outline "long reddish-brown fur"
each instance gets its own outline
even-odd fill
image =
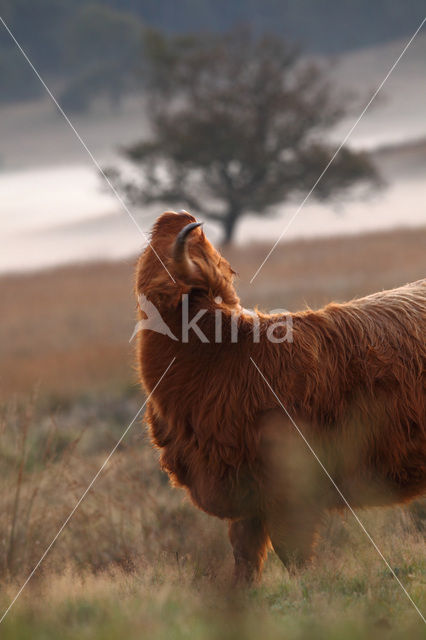
[[[426,280],[343,304],[333,303],[318,311],[307,310],[292,314],[293,341],[271,342],[267,336],[268,327],[282,318],[256,312],[260,322],[260,342],[253,341],[254,317],[240,306],[229,264],[208,241],[200,228],[193,229],[186,239],[186,261],[176,257],[175,244],[178,233],[196,218],[187,213],[166,212],[155,222],[151,242],[138,261],[135,290],[154,304],[175,336],[182,335],[181,295],[188,294],[190,319],[201,309],[208,309],[197,324],[211,342],[205,344],[190,330],[187,344],[149,329],[141,330],[138,347],[141,383],[149,397],[146,415],[154,444],[161,449],[161,463],[175,485],[185,486],[195,504],[208,513],[229,520],[229,533],[234,552],[236,579],[250,579],[260,573],[269,543],[289,567],[308,559],[323,510],[344,507],[343,500],[281,406],[281,402],[352,507],[389,504],[406,501],[426,492],[426,408],[425,404],[426,320]],[[214,343],[216,311],[220,310],[222,321],[222,343]],[[232,314],[238,325],[238,342],[231,342]],[[176,359],[157,388],[152,391],[172,359]],[[268,381],[276,395],[261,376],[253,361]],[[159,256],[173,277],[175,283],[160,262]]]

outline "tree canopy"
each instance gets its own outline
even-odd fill
[[[158,202],[173,208],[190,208],[192,212],[218,222],[223,226],[225,243],[231,240],[238,220],[246,214],[265,215],[274,211],[274,206],[285,201],[294,194],[310,189],[334,153],[324,134],[344,116],[344,102],[335,95],[320,67],[302,57],[294,47],[272,35],[256,36],[244,28],[219,36],[167,38],[154,31],[146,38],[147,82],[147,112],[151,135],[123,149],[123,154],[138,171],[138,177],[130,179],[118,170],[110,171],[111,178],[133,204],[142,205]],[[377,181],[377,175],[367,156],[347,149],[342,149],[315,190],[313,197],[326,199],[357,184]]]

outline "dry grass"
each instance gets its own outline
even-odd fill
[[[2,341],[2,356],[0,364],[0,386],[2,399],[8,398],[11,394],[21,392],[30,393],[38,386],[42,396],[55,395],[68,397],[86,390],[95,391],[127,384],[132,379],[131,360],[131,349],[128,342],[134,326],[134,312],[132,271],[134,266],[130,263],[105,263],[70,267],[28,275],[7,276],[0,279],[0,294],[3,312],[0,320]]]
[[[312,638],[422,638],[423,623],[351,516],[328,515],[325,519],[315,562],[292,578],[271,553],[262,584],[242,595],[228,590],[232,561],[224,524],[194,509],[179,491],[171,490],[143,431],[135,425],[0,628],[3,638],[181,638]],[[0,578],[3,584],[0,605],[5,607],[55,534],[143,401],[136,387],[128,339],[133,329],[132,262],[95,264],[30,275],[0,279],[4,313],[1,318],[2,356],[0,363],[1,412],[0,417]],[[247,282],[266,253],[268,247],[234,248],[228,252],[233,265],[240,272],[239,288],[244,304],[294,309],[306,305],[317,306],[333,298],[342,300],[424,277],[426,229],[356,237],[292,243],[278,248],[252,287]],[[425,502],[417,502],[409,509],[377,510],[360,516],[420,608],[426,610],[426,573],[424,529]]]
[[[0,361],[0,400],[9,398],[12,393],[30,393],[38,386],[43,396],[69,397],[81,393],[134,385],[136,381],[133,370],[132,350],[127,342],[134,328],[133,273],[134,260],[120,263],[104,263],[70,267],[28,275],[19,275],[0,278],[0,297],[3,303],[0,323],[2,355]],[[426,228],[360,236],[294,242],[280,245],[272,255],[253,284],[248,282],[270,248],[265,245],[228,249],[228,256],[239,275],[237,286],[245,306],[278,307],[294,310],[308,304],[314,308],[332,299],[344,300],[385,288],[390,288],[424,277],[425,265]]]

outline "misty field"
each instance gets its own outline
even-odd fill
[[[291,576],[271,552],[260,584],[244,592],[231,588],[232,555],[225,524],[196,510],[181,491],[171,489],[139,420],[133,426],[0,627],[2,639],[139,638],[360,638],[426,638],[424,623],[351,515],[330,514],[324,519],[313,564]],[[30,275],[9,276],[1,279],[0,440],[1,503],[0,516],[0,608],[4,611],[145,399],[137,385],[132,346],[128,342],[136,321],[132,287],[133,262],[69,267]],[[426,228],[316,241],[300,241],[278,247],[252,286],[248,282],[270,247],[258,245],[229,249],[228,256],[240,277],[237,287],[245,306],[290,308],[317,307],[332,299],[344,300],[425,277]],[[359,516],[419,608],[426,612],[426,501],[418,501],[404,508],[360,511]]]

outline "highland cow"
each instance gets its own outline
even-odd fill
[[[277,325],[276,338],[284,332],[277,316],[243,310],[233,284],[234,273],[229,264],[209,242],[194,217],[187,213],[166,212],[156,221],[151,242],[138,261],[135,291],[155,306],[174,337],[147,328],[140,332],[138,347],[141,383],[149,397],[146,416],[153,442],[161,450],[161,464],[174,485],[185,487],[195,505],[208,513],[229,521],[229,536],[234,551],[236,580],[250,580],[259,575],[270,543],[286,566],[294,568],[310,558],[320,519],[325,510],[344,508],[343,494],[353,508],[405,502],[426,492],[426,406],[425,402],[426,324],[426,279],[343,304],[332,303],[317,311],[307,310],[291,314],[292,340],[269,340],[271,325]],[[195,330],[182,342],[182,296],[186,294],[190,318],[199,317],[196,324],[209,341],[202,341]],[[342,493],[338,493],[295,428],[296,424]],[[221,318],[221,341],[214,340],[218,311]],[[161,383],[153,389],[172,359],[176,358]],[[256,321],[259,328],[259,340],[252,340]],[[236,321],[239,339],[234,340],[232,326]]]

